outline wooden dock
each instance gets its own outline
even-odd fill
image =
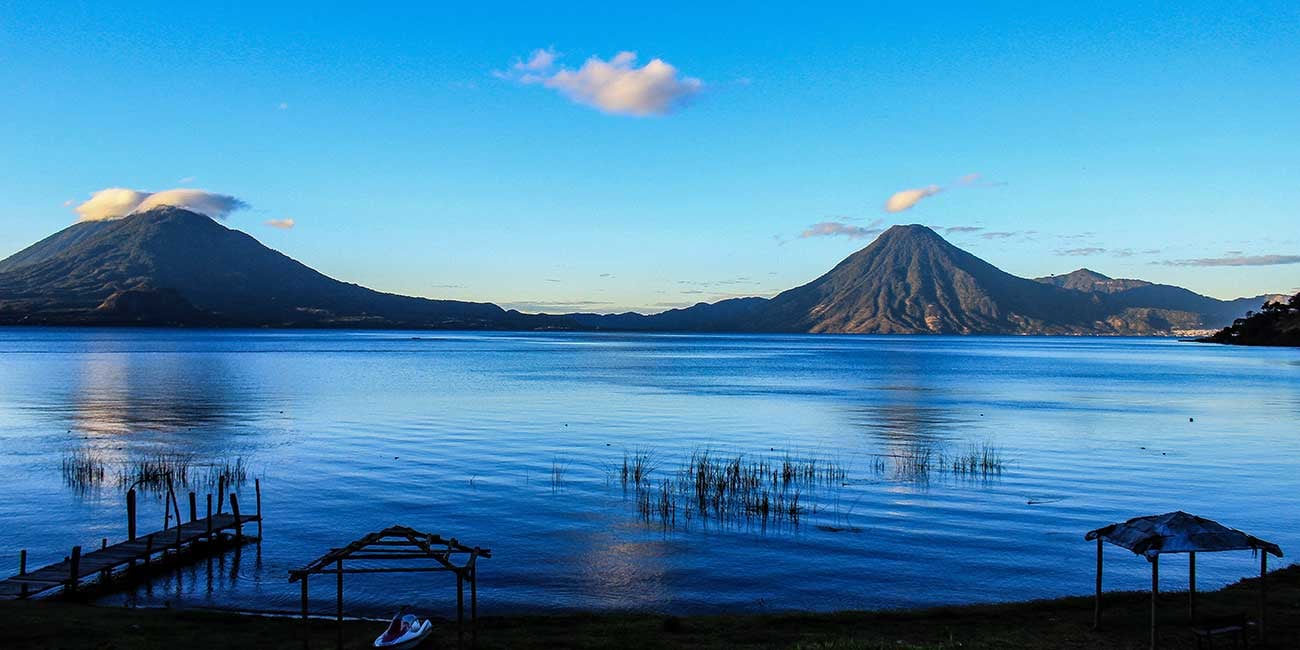
[[[237,495],[229,496],[233,512],[209,514],[202,518],[197,517],[192,492],[190,499],[190,521],[139,536],[134,534],[134,493],[128,493],[128,510],[130,515],[129,540],[110,545],[104,540],[98,549],[83,554],[81,546],[72,547],[70,554],[63,561],[31,571],[26,568],[26,550],[21,553],[19,573],[0,582],[0,600],[25,599],[59,587],[67,593],[75,593],[84,580],[98,578],[102,585],[113,580],[115,573],[140,566],[148,567],[163,559],[177,560],[185,550],[193,557],[198,557],[200,546],[206,549],[221,549],[261,540],[260,481],[257,487],[257,509],[255,514],[240,514]],[[257,535],[244,535],[245,525],[257,525]]]

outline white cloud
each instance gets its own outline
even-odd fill
[[[553,314],[579,312],[588,312],[603,308],[614,303],[603,301],[581,300],[564,301],[527,300],[523,301],[507,302],[500,303],[503,307],[527,313],[548,313]]]
[[[1163,265],[1174,266],[1232,267],[1247,266],[1266,266],[1300,264],[1300,255],[1256,255],[1254,256],[1227,256],[1223,257],[1175,260],[1169,260],[1158,263]]]
[[[201,213],[213,218],[222,219],[232,212],[247,207],[246,203],[236,197],[199,190],[178,188],[154,193],[118,187],[104,189],[93,193],[90,199],[74,207],[80,216],[78,221],[97,221],[121,218],[133,213],[142,212],[161,206],[173,206]]]
[[[283,219],[274,219],[266,221],[265,225],[274,228],[285,230],[293,229],[296,224],[295,220],[291,218],[287,218]]]
[[[908,189],[897,192],[888,198],[885,204],[885,210],[889,212],[900,212],[909,209],[925,198],[941,192],[943,188],[937,185],[931,185],[923,188]]]
[[[593,107],[608,113],[638,116],[664,115],[679,107],[701,91],[704,85],[700,79],[678,75],[677,68],[656,57],[640,67],[636,66],[637,54],[623,50],[607,61],[595,56],[588,58],[579,69],[556,67],[557,54],[551,49],[534,51],[527,61],[517,60],[509,71],[493,73],[498,77],[529,85],[539,85],[555,90],[577,103]]]
[[[830,221],[820,222],[812,225],[800,233],[799,238],[826,237],[842,236],[851,239],[862,239],[875,236],[883,232],[883,220],[878,219],[869,223],[866,227],[850,225],[837,221]]]
[[[95,221],[119,218],[128,214],[147,197],[148,193],[138,191],[125,188],[107,188],[93,193],[90,199],[73,208],[80,214],[79,221]]]
[[[978,173],[969,173],[958,178],[947,187],[933,184],[925,187],[906,189],[895,193],[888,198],[884,205],[885,210],[892,213],[904,211],[910,209],[923,199],[942,192],[946,189],[977,188],[988,188],[1001,186],[1007,184],[1003,182],[992,182],[984,180],[983,174]]]
[[[549,70],[553,65],[558,55],[553,48],[535,50],[527,61],[518,61],[511,67],[519,71],[539,73]]]

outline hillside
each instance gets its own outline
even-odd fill
[[[178,208],[162,207],[120,219],[75,224],[0,262],[0,324],[117,324],[203,326],[508,329],[578,329],[696,332],[1164,335],[1224,326],[1263,300],[1256,298],[1220,301],[1182,288],[1136,280],[1116,280],[1087,269],[1035,280],[1014,276],[948,242],[932,230],[920,225],[895,226],[818,278],[772,297],[737,298],[656,313],[533,315],[504,310],[493,304],[405,297],[335,280],[203,215]]]
[[[565,326],[566,320],[508,312],[493,304],[413,298],[374,291],[358,285],[337,281],[257,242],[247,234],[224,227],[206,216],[178,208],[164,207],[120,219],[76,224],[0,262],[0,323],[44,324],[129,323],[160,325],[489,328],[508,329]]]
[[[1264,304],[1259,312],[1249,313],[1246,317],[1238,319],[1231,325],[1209,337],[1199,340],[1206,342],[1239,345],[1262,346],[1287,346],[1300,347],[1300,292],[1285,301],[1271,301]]]
[[[1087,269],[1034,280],[1016,277],[949,243],[931,229],[918,225],[895,226],[817,279],[768,299],[755,297],[700,304],[659,314],[571,315],[583,325],[597,328],[660,331],[693,331],[859,333],[1161,335],[1219,327],[1245,312],[1257,299],[1221,301],[1177,287],[1136,280],[1116,280]]]
[[[803,286],[783,292],[772,299],[759,319],[759,330],[852,333],[1028,333],[1041,334],[1086,333],[1096,329],[1105,312],[1099,301],[1078,298],[1071,292],[1008,274],[951,244],[927,227],[913,225],[892,227],[865,248],[853,254],[824,275]]]
[[[1132,279],[1115,279],[1086,268],[1081,268],[1066,274],[1040,277],[1034,279],[1039,282],[1077,291],[1104,293],[1110,294],[1129,290],[1137,287],[1148,286],[1153,284],[1147,281]]]

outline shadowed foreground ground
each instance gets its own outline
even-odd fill
[[[1091,630],[1092,599],[1082,598],[895,612],[851,612],[831,614],[769,614],[681,617],[641,614],[487,617],[480,622],[479,648],[779,648],[830,649],[1069,648],[1146,648],[1148,641],[1148,594],[1141,593],[1108,594],[1105,624],[1101,631]],[[55,601],[0,604],[0,647],[16,649],[41,648],[152,649],[304,648],[336,648],[339,630],[334,622],[313,620],[308,639],[300,621],[203,611],[137,610],[85,606]],[[1269,644],[1251,647],[1300,648],[1300,564],[1269,574]],[[1204,615],[1253,614],[1257,603],[1256,579],[1250,579],[1218,591],[1201,594],[1200,609]],[[1172,593],[1162,595],[1161,648],[1195,648],[1186,620],[1186,594]],[[349,621],[343,628],[343,648],[368,648],[383,624]],[[443,624],[440,637],[423,648],[455,647],[455,627]],[[1215,647],[1234,647],[1228,639],[1221,639]]]

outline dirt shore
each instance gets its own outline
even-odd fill
[[[799,613],[675,617],[651,614],[582,614],[547,616],[482,617],[479,625],[479,648],[762,648],[849,649],[1089,648],[1112,649],[1147,648],[1149,640],[1149,595],[1132,592],[1107,594],[1103,629],[1092,630],[1093,601],[1085,597],[1000,604],[879,612]],[[0,647],[12,649],[58,648],[123,649],[182,648],[186,650],[261,648],[337,648],[359,648],[368,648],[383,624],[353,620],[339,627],[334,621],[314,620],[306,627],[300,620],[208,611],[121,609],[49,600],[0,604]],[[1267,644],[1250,647],[1300,648],[1300,564],[1270,573],[1268,587]],[[1248,615],[1254,619],[1258,601],[1257,579],[1250,579],[1198,597],[1201,616]],[[1161,598],[1161,648],[1196,648],[1188,617],[1186,593],[1164,593]],[[436,637],[423,648],[455,648],[455,625],[440,621]],[[1235,647],[1231,639],[1220,638],[1215,647]]]

